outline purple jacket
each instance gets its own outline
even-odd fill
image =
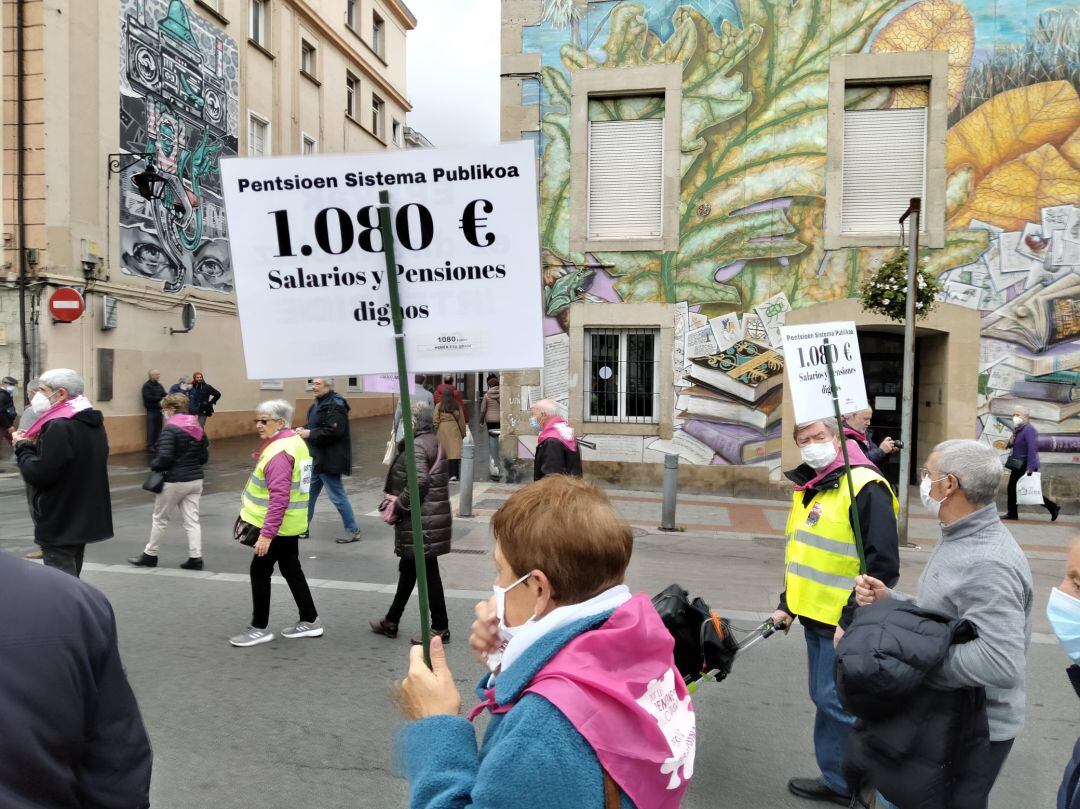
[[[269,492],[269,503],[266,517],[259,533],[262,537],[276,538],[289,503],[292,481],[294,458],[286,452],[281,452],[271,459],[265,468],[264,472]],[[273,437],[270,443],[296,434],[292,429],[283,429]]]
[[[1013,437],[1013,445],[1011,457],[1026,460],[1026,471],[1032,472],[1039,471],[1038,434],[1036,429],[1028,423],[1025,423],[1015,431]]]

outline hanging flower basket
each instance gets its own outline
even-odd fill
[[[903,322],[905,318],[908,277],[908,250],[899,250],[882,264],[879,269],[870,276],[862,290],[862,306],[864,311],[881,314],[896,322]],[[917,293],[915,305],[916,320],[925,318],[934,308],[941,288],[937,281],[924,267],[924,263],[921,259],[918,266]]]

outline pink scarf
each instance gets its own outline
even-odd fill
[[[554,438],[564,444],[569,451],[573,452],[577,452],[577,443],[572,429],[561,416],[551,416],[543,426],[538,437],[538,444],[550,438]]]
[[[862,442],[866,442],[867,438],[865,434],[857,431],[852,427],[845,425],[844,428],[844,435]]]
[[[182,430],[197,441],[201,441],[204,435],[204,431],[198,421],[198,417],[194,415],[177,413],[170,417],[166,423],[166,426],[175,426]]]
[[[677,809],[693,774],[696,734],[695,716],[689,694],[673,663],[673,641],[647,596],[639,593],[616,609],[602,626],[575,637],[543,667],[523,693],[538,693],[558,708],[590,744],[604,769],[637,806],[653,809]]]
[[[26,432],[26,439],[33,439],[41,433],[43,427],[52,420],[61,419],[70,419],[77,413],[92,407],[90,401],[82,394],[71,399],[67,399],[52,406],[41,415]]]
[[[795,491],[803,491],[813,487],[834,471],[844,467],[844,458],[843,453],[838,451],[836,456],[830,464],[820,471],[807,483],[795,487]],[[877,468],[865,455],[857,443],[853,440],[847,439],[846,442],[850,466],[865,466],[873,469]]]

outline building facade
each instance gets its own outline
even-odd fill
[[[72,367],[85,374],[89,395],[105,413],[113,451],[135,450],[144,444],[140,387],[149,368],[159,369],[166,386],[199,370],[224,395],[209,429],[212,437],[248,431],[252,409],[260,399],[280,396],[297,401],[308,397],[303,381],[246,380],[217,162],[228,157],[404,149],[408,102],[405,85],[405,37],[417,22],[402,0],[104,0],[4,3],[3,206],[0,223],[4,252],[0,281],[0,370],[24,381],[47,367]],[[73,323],[55,323],[47,308],[50,294],[63,285],[83,293],[86,311]],[[354,416],[392,407],[384,395],[365,396],[363,379],[340,380],[340,391],[355,394]],[[188,303],[197,310],[194,328],[183,332],[180,314]]]
[[[1080,405],[1074,401],[1080,356],[1080,113],[1076,51],[1080,39],[1080,11],[1041,0],[1014,12],[982,0],[801,0],[634,0],[503,0],[502,137],[532,139],[537,145],[546,324],[544,370],[504,377],[503,454],[525,461],[536,446],[525,416],[529,402],[542,395],[562,402],[579,434],[598,446],[583,453],[593,473],[621,480],[654,479],[665,452],[681,456],[680,480],[740,495],[763,491],[796,461],[785,384],[780,324],[853,320],[858,324],[868,391],[880,435],[899,435],[902,324],[863,311],[859,295],[869,276],[898,250],[901,216],[912,197],[922,198],[921,256],[942,289],[936,311],[917,323],[914,467],[945,437],[976,437],[1004,449],[1013,404],[1026,404],[1042,436],[1043,463],[1068,498],[1067,468],[1080,459]]]

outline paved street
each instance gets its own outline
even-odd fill
[[[89,548],[84,578],[107,593],[117,613],[124,659],[155,748],[152,804],[157,809],[397,807],[406,803],[406,786],[392,775],[390,738],[400,722],[392,687],[405,671],[409,635],[418,628],[414,602],[396,642],[370,634],[366,622],[386,610],[397,577],[389,527],[373,516],[385,468],[379,464],[388,424],[386,418],[354,422],[358,472],[347,485],[366,537],[360,544],[340,546],[332,542],[342,525],[324,497],[302,559],[327,630],[323,639],[279,640],[253,649],[232,649],[226,638],[247,626],[251,607],[246,571],[250,552],[234,544],[229,534],[256,440],[232,440],[214,445],[202,511],[207,569],[199,574],[176,569],[187,553],[179,522],[171,526],[158,570],[132,569],[124,559],[141,551],[149,529],[152,497],[139,488],[145,471],[143,456],[114,457],[111,473],[117,538]],[[806,693],[804,648],[798,631],[768,640],[739,660],[729,681],[703,687],[695,697],[700,739],[695,779],[684,805],[691,808],[773,809],[809,806],[785,792],[787,777],[815,773],[811,744],[811,706]],[[679,521],[688,530],[675,534],[659,533],[657,492],[614,492],[615,502],[636,527],[637,539],[630,574],[631,587],[653,593],[675,580],[747,628],[773,607],[781,580],[783,504],[686,497],[680,502]],[[1076,517],[1064,517],[1052,526],[1041,516],[1015,525],[1015,534],[1028,553],[1038,587],[1029,678],[1029,720],[993,796],[996,809],[1051,806],[1062,769],[1077,733],[1078,707],[1064,676],[1065,658],[1049,634],[1044,608],[1049,587],[1060,579],[1066,543],[1080,525]],[[454,638],[448,653],[468,706],[478,670],[465,645],[473,602],[490,592],[492,577],[487,517],[512,490],[497,484],[476,489],[474,519],[455,521],[455,552],[442,560]],[[1,550],[19,554],[33,546],[21,482],[9,472],[0,476]],[[912,535],[923,548],[903,551],[903,586],[913,589],[933,536],[933,522],[914,518]],[[270,625],[276,629],[296,619],[287,587],[277,586]]]

